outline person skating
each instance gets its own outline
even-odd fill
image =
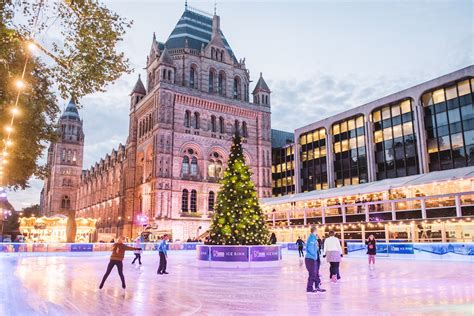
[[[167,241],[169,237],[166,233],[163,237],[163,239],[158,248],[160,260],[158,269],[157,274],[169,274],[166,270],[167,266]]]
[[[298,238],[296,242],[297,246],[298,244],[299,257],[304,257],[303,248],[305,243],[304,242],[301,238],[302,237],[298,237]]]
[[[141,257],[142,251],[140,241],[140,237],[136,237],[138,238],[135,241],[135,247],[141,249],[139,250],[135,250],[134,253],[135,257],[133,261],[132,262],[133,265],[138,258],[138,260],[139,264],[141,265]]]
[[[102,289],[106,280],[108,277],[114,266],[117,266],[118,273],[120,277],[122,284],[122,288],[124,289],[126,288],[125,279],[123,273],[123,263],[124,255],[126,250],[137,250],[142,248],[132,247],[128,246],[123,243],[125,237],[122,236],[118,238],[118,241],[113,246],[109,264],[108,263],[107,269],[100,284],[99,289]]]
[[[368,258],[369,268],[371,263],[375,266],[376,245],[376,241],[374,235],[371,234],[366,241]]]
[[[340,277],[339,270],[339,266],[343,253],[340,241],[337,237],[334,236],[334,231],[329,231],[329,237],[325,239],[324,243],[323,252],[323,257],[326,257],[328,262],[330,263],[330,278],[332,282],[336,282]]]
[[[312,226],[311,232],[306,243],[305,265],[308,272],[308,278],[306,291],[309,293],[316,292],[323,292],[327,291],[321,288],[320,287],[319,268],[321,263],[320,258],[317,233],[316,228]]]

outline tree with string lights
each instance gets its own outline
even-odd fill
[[[269,238],[269,233],[266,226],[262,210],[260,207],[255,186],[251,178],[252,174],[244,159],[240,136],[235,135],[232,144],[227,168],[220,183],[221,187],[218,193],[215,210],[210,230],[210,243],[218,245],[261,245],[268,244]]]

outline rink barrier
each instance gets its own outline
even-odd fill
[[[377,242],[376,247],[377,257],[399,258],[406,259],[433,260],[460,261],[470,261],[474,262],[474,243],[443,243],[439,242],[427,243],[395,243]],[[347,242],[347,255],[350,257],[367,257],[367,248],[364,242]]]
[[[71,252],[76,253],[99,252],[108,252],[112,250],[113,243],[0,243],[0,253],[54,253]],[[167,243],[167,250],[196,250],[196,246],[201,243]],[[160,242],[152,243],[141,243],[142,251],[157,251]],[[126,245],[132,246],[136,245],[133,243],[126,243]]]
[[[201,264],[216,267],[236,268],[243,267],[259,267],[278,266],[282,258],[282,247],[279,245],[254,245],[249,246],[231,245],[197,245],[197,259]]]

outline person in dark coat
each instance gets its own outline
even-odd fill
[[[305,242],[300,238],[302,237],[298,237],[297,241],[296,242],[297,246],[298,244],[299,257],[304,257],[303,249],[304,247]]]
[[[272,233],[270,239],[270,244],[276,244],[277,240],[275,233]]]
[[[369,267],[371,263],[375,266],[376,245],[376,241],[374,235],[371,234],[366,241],[368,258]]]

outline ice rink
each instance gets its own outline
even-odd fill
[[[103,289],[99,291],[98,286],[108,262],[108,255],[97,255],[33,257],[0,256],[0,315],[35,315],[39,314],[62,315],[285,315],[392,315],[425,314],[474,315],[474,263],[416,261],[379,259],[374,270],[369,270],[365,260],[345,258],[341,266],[342,281],[334,285],[328,281],[328,264],[322,264],[323,288],[327,289],[327,293],[306,294],[305,287],[307,274],[303,262],[293,253],[284,252],[284,261],[279,268],[259,268],[234,270],[197,267],[194,251],[173,251],[169,253],[168,275],[157,275],[158,255],[154,253],[144,253],[142,266],[131,264],[133,254],[129,253],[124,262],[124,272],[128,289],[123,290],[117,273],[114,269]]]

